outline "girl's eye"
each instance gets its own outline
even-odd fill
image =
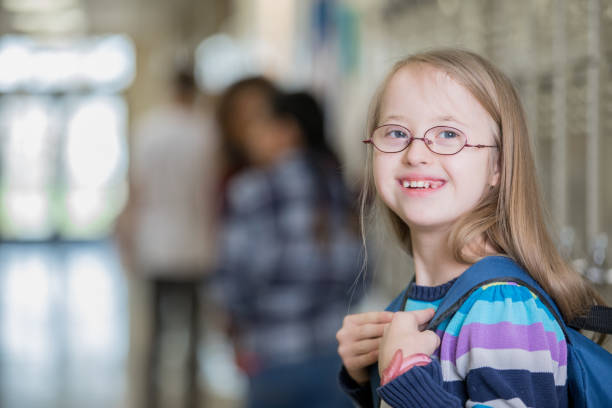
[[[455,132],[451,130],[443,130],[438,134],[438,138],[449,140],[450,139],[455,139],[459,137],[459,135]]]
[[[388,137],[396,139],[403,138],[407,138],[408,134],[404,131],[400,129],[394,128],[392,128],[387,130],[386,135]]]

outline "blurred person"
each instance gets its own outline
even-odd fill
[[[234,83],[223,93],[218,104],[217,113],[217,119],[222,137],[220,143],[222,152],[221,167],[221,190],[225,192],[222,196],[223,203],[222,208],[227,209],[227,186],[232,177],[244,170],[251,165],[246,150],[247,140],[249,133],[244,131],[245,127],[254,119],[269,115],[270,104],[279,91],[271,81],[261,76],[246,78]]]
[[[229,314],[238,364],[249,377],[248,407],[334,407],[351,406],[350,401],[340,392],[336,377],[339,360],[336,354],[335,332],[351,300],[351,287],[360,269],[360,245],[350,196],[343,182],[338,161],[325,139],[323,113],[318,103],[307,93],[282,94],[266,86],[258,88],[252,83],[263,84],[261,79],[249,79],[231,89],[235,110],[230,115],[239,134],[234,135],[249,166],[230,180],[227,190],[228,207],[223,230],[215,294]]]
[[[218,183],[218,140],[213,120],[204,114],[204,109],[197,102],[198,93],[193,76],[189,70],[178,70],[173,79],[173,99],[165,105],[155,108],[138,121],[135,128],[131,165],[129,202],[118,226],[123,255],[129,260],[130,268],[150,286],[151,305],[150,312],[151,323],[146,372],[146,395],[143,402],[146,407],[158,407],[160,397],[162,356],[166,345],[164,339],[173,338],[165,334],[179,330],[187,336],[184,406],[194,407],[198,406],[197,369],[197,352],[200,330],[200,292],[202,283],[214,266],[215,242],[215,221],[218,204],[215,200]],[[132,316],[140,320],[144,316]]]

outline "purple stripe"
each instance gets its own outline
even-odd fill
[[[496,324],[472,323],[462,327],[458,337],[440,331],[436,332],[441,338],[440,359],[450,361],[455,365],[457,359],[474,348],[499,349],[507,349],[516,348],[528,351],[535,351],[548,350],[551,354],[552,359],[562,366],[567,364],[567,348],[565,338],[558,342],[554,332],[546,332],[541,322],[530,325],[519,325],[508,322],[501,322]]]

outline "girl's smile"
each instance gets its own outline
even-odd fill
[[[398,178],[398,182],[405,191],[406,194],[413,196],[421,196],[434,193],[440,190],[446,184],[446,180],[441,178],[422,175],[414,174],[405,176]]]

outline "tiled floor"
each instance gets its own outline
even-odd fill
[[[145,340],[143,329],[146,325],[146,290],[123,272],[114,247],[110,242],[87,243],[0,244],[0,406],[9,408],[136,407],[142,398],[144,352],[141,347]],[[208,399],[201,405],[208,407],[234,407],[239,405],[239,394],[236,387],[223,388],[228,382],[240,385],[223,345],[224,338],[208,333],[209,344],[203,348],[202,378],[209,372],[215,372],[216,381],[209,381]],[[172,388],[168,393],[172,399]]]
[[[110,244],[0,244],[0,398],[3,407],[119,407],[125,394],[126,376],[125,364],[128,350],[128,330],[126,290],[121,270]]]

